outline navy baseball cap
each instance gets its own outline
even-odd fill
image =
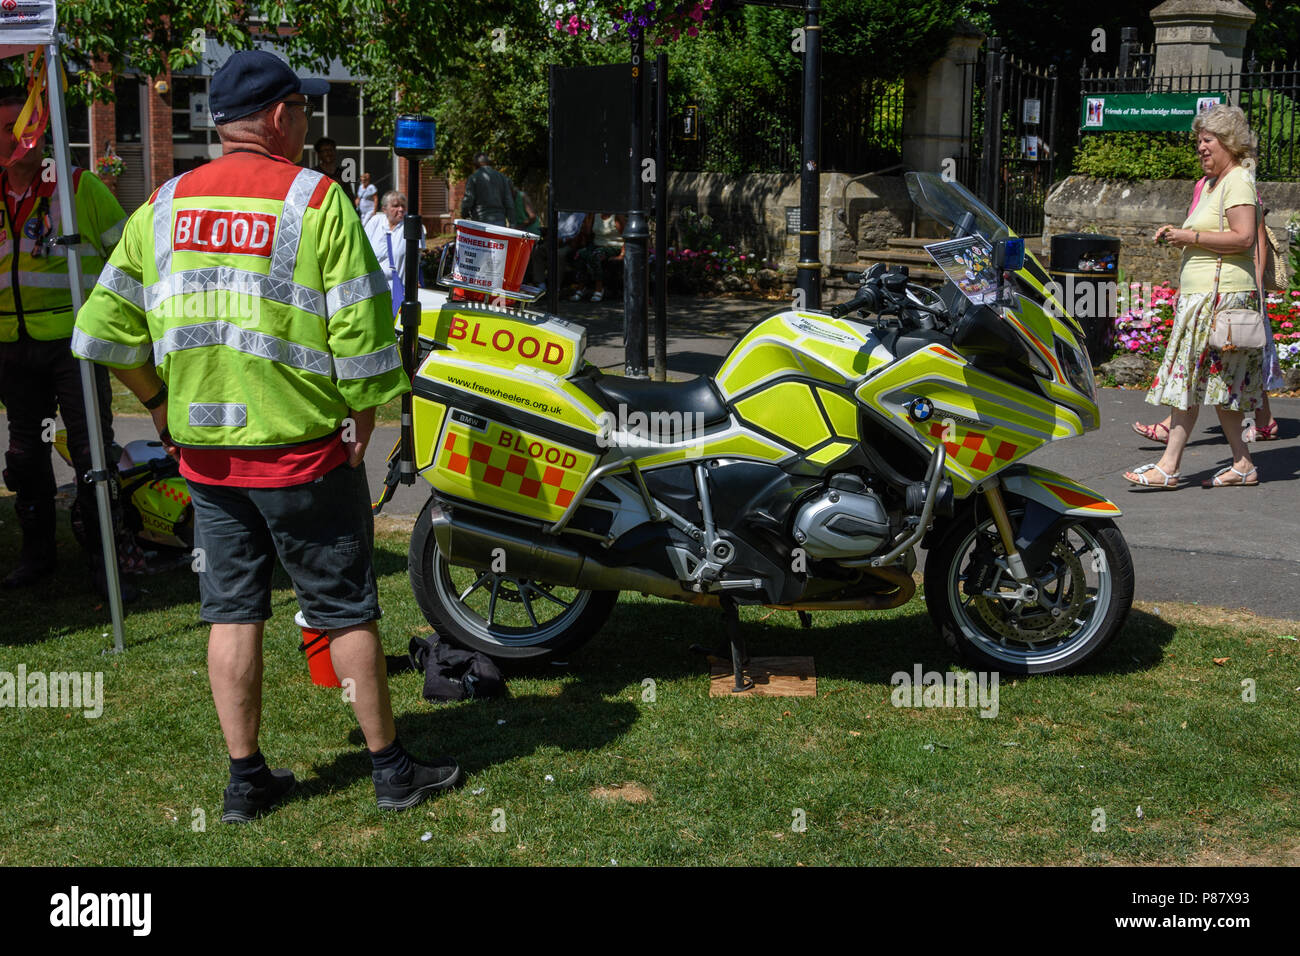
[[[298,77],[285,61],[271,53],[259,50],[236,51],[214,74],[210,83],[209,106],[214,122],[219,125],[250,115],[295,93],[311,96],[323,95],[329,91],[329,82],[322,79],[303,79]]]

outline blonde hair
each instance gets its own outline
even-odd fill
[[[1255,156],[1258,138],[1250,129],[1244,113],[1239,107],[1219,104],[1197,115],[1192,124],[1192,136],[1194,141],[1202,131],[1212,133],[1245,170],[1252,170],[1256,164]]]

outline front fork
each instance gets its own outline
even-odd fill
[[[993,481],[983,492],[1004,548],[1007,569],[1017,581],[1019,588],[1017,592],[1007,592],[1006,596],[1030,602],[1036,601],[1038,596],[1038,588],[1026,568],[1022,557],[1016,545],[1016,536],[1002,494],[1002,486],[1000,481]]]

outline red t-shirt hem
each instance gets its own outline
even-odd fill
[[[186,480],[209,485],[250,488],[267,488],[286,487],[316,480],[347,461],[347,450],[337,432],[318,440],[286,448],[262,449],[222,449],[182,448],[179,472]]]

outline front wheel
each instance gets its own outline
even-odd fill
[[[530,660],[535,662],[560,656],[588,641],[601,628],[617,600],[618,592],[581,590],[472,568],[451,565],[438,547],[429,516],[440,506],[432,495],[417,520],[408,555],[409,573],[415,598],[427,620],[444,640],[483,653],[499,662]]]
[[[966,660],[995,670],[1026,674],[1051,674],[1073,669],[1102,650],[1121,628],[1131,606],[1134,584],[1132,560],[1122,535],[1112,521],[1102,519],[1077,522],[1062,528],[1046,563],[1034,572],[1034,593],[1029,600],[999,562],[1005,553],[991,517],[975,528],[965,524],[953,528],[927,557],[925,576],[926,600],[932,617],[949,645]],[[1013,525],[1020,515],[1012,511]]]

